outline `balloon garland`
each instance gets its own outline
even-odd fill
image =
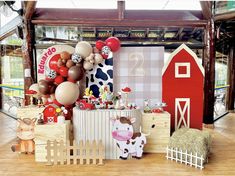
[[[53,56],[48,60],[48,68],[45,74],[45,79],[41,79],[38,83],[33,85],[31,89],[37,90],[37,97],[41,96],[44,100],[44,105],[48,105],[44,110],[44,119],[49,119],[53,117],[56,123],[56,108],[63,106],[67,109],[68,113],[65,115],[66,119],[70,119],[72,115],[72,109],[76,101],[79,97],[79,87],[77,83],[83,79],[85,75],[86,71],[93,69],[95,65],[102,63],[104,59],[108,59],[112,57],[112,52],[118,51],[120,47],[120,42],[118,38],[114,37],[110,37],[104,41],[98,40],[93,49],[89,42],[83,41],[78,42],[75,48],[75,52],[73,53],[67,51],[63,51],[59,53],[56,53],[54,48],[49,48],[48,53],[43,56],[39,66],[40,70],[46,67],[45,60],[49,55]],[[49,54],[55,51],[55,54]],[[43,72],[42,70],[39,72]]]

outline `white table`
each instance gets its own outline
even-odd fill
[[[74,139],[77,141],[82,140],[86,141],[87,140],[102,140],[103,143],[105,147],[105,159],[119,159],[120,149],[117,148],[116,142],[112,137],[112,123],[110,120],[110,118],[118,116],[132,117],[136,117],[136,121],[133,126],[135,132],[138,132],[140,128],[142,115],[140,110],[105,110],[79,110],[76,106],[73,110],[73,119]]]

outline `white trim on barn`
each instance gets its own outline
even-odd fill
[[[182,44],[175,50],[174,50],[169,57],[168,61],[167,61],[162,70],[162,74],[163,76],[170,63],[175,56],[177,54],[183,49],[185,49],[194,59],[199,68],[203,75],[204,77],[204,70],[203,66],[199,63],[199,60],[197,56],[188,46],[183,43],[184,44]]]
[[[190,78],[191,77],[190,70],[191,70],[190,67],[190,63],[182,62],[180,63],[175,63],[175,78]],[[186,73],[180,73],[179,71],[179,67],[186,67]]]
[[[190,125],[190,98],[175,98],[175,130],[179,129],[182,126],[188,127],[189,129]],[[182,108],[180,102],[185,102],[185,104]],[[181,117],[178,117],[178,110],[179,112],[179,116]],[[187,109],[187,113],[186,115],[186,111]],[[187,121],[186,119],[187,116]]]

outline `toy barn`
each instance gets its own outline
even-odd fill
[[[19,175],[25,176],[101,175],[187,175],[235,175],[234,165],[235,151],[235,116],[234,112],[235,96],[235,48],[234,44],[235,30],[235,1],[166,0],[159,1],[147,0],[101,0],[97,1],[85,0],[47,1],[43,0],[27,1],[20,0],[12,1],[0,1],[0,112],[0,175],[12,176]]]

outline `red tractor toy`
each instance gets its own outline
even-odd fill
[[[86,103],[88,102],[84,99],[80,100],[79,99],[76,103],[76,106],[81,110],[94,110],[95,108],[95,106],[91,103]]]

